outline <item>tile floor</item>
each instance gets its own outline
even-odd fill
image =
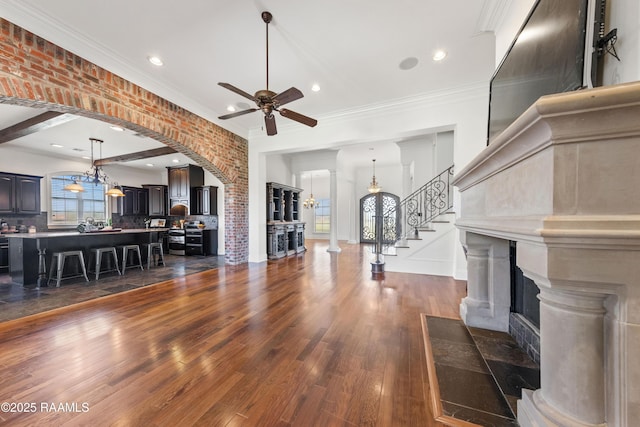
[[[520,397],[522,388],[534,389],[539,388],[539,367],[522,351],[508,334],[475,328],[467,328],[462,321],[426,316],[427,329],[439,388],[443,413],[447,416],[485,426],[517,426],[516,415],[516,402]]]
[[[66,280],[62,282],[60,287],[56,288],[53,280],[50,287],[44,287],[38,290],[34,285],[23,286],[12,282],[10,276],[5,272],[0,272],[0,322],[6,321],[84,301],[149,285],[173,278],[187,275],[224,265],[224,256],[183,256],[165,255],[166,266],[152,266],[150,270],[142,271],[138,268],[128,267],[124,275],[119,277],[116,273],[102,275],[98,281],[93,280],[93,276],[89,274],[90,282],[86,282],[83,278]]]

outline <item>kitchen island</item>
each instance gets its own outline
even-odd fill
[[[86,261],[89,262],[91,248],[115,246],[115,247],[130,244],[141,244],[157,242],[160,234],[166,232],[168,228],[149,228],[147,229],[129,229],[102,231],[82,233],[76,231],[44,232],[7,234],[9,241],[9,273],[13,282],[24,285],[35,285],[39,288],[47,285],[47,278],[53,252],[82,250]]]

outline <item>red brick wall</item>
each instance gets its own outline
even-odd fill
[[[0,17],[0,102],[75,114],[119,125],[164,143],[189,157],[213,174],[225,184],[225,254],[227,263],[236,265],[248,261],[248,141],[106,70],[5,20]]]

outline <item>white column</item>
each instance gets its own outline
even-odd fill
[[[339,252],[342,250],[338,245],[338,240],[337,236],[338,230],[337,199],[337,180],[336,171],[337,170],[333,169],[329,171],[330,173],[330,201],[331,205],[330,212],[330,237],[329,248],[326,250],[329,252]]]
[[[357,227],[357,223],[356,219],[359,214],[359,209],[358,202],[356,199],[355,182],[352,180],[348,181],[349,191],[349,237],[348,244],[358,244]]]
[[[594,426],[606,425],[605,403],[604,317],[606,312],[604,305],[606,294],[561,290],[549,288],[549,282],[543,284],[538,277],[536,281],[541,290],[540,294],[541,388],[535,391],[523,390],[523,398],[518,404],[518,418],[521,426]]]
[[[461,236],[461,242],[466,251],[468,276],[467,281],[467,297],[463,298],[460,305],[460,315],[466,325],[476,327],[506,332],[508,332],[510,304],[510,281],[509,242],[505,240],[462,231]]]

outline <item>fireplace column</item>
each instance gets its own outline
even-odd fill
[[[460,308],[460,315],[466,325],[476,327],[507,332],[508,330],[510,305],[510,278],[509,245],[508,240],[499,239],[483,235],[461,231],[461,242],[466,251],[468,276],[467,281],[467,288],[468,296],[461,301]]]
[[[602,294],[550,288],[550,284],[543,279],[536,278],[536,282],[540,288],[541,342],[541,388],[533,392],[525,389],[519,407],[536,425],[545,426],[586,426],[605,425],[605,396],[604,319],[606,311],[604,305],[607,295]],[[521,423],[524,417],[519,417]]]

